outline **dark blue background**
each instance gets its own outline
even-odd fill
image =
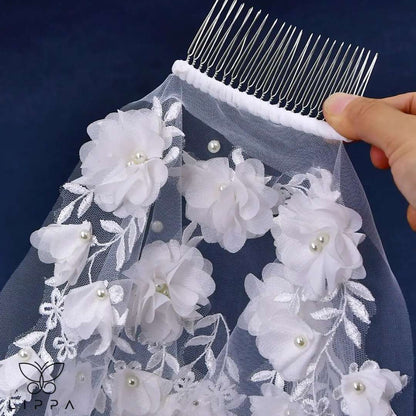
[[[85,129],[89,123],[126,104],[145,95],[161,83],[168,74],[175,59],[184,57],[189,43],[211,4],[210,0],[186,0],[121,1],[93,0],[85,1],[0,1],[0,115],[1,157],[0,170],[2,203],[0,207],[0,255],[0,288],[22,259],[29,247],[29,234],[40,226],[58,196],[58,188],[67,178],[78,161],[78,149],[86,139]],[[249,3],[310,32],[361,45],[381,53],[367,92],[371,96],[381,97],[416,89],[416,1],[386,1],[274,1],[249,0]],[[375,170],[369,161],[367,145],[361,143],[348,146],[349,153],[366,190],[388,257],[405,295],[416,335],[416,236],[408,227],[405,216],[407,204],[393,184],[390,173]]]

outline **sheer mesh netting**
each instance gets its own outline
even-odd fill
[[[81,162],[62,189],[61,196],[42,228],[31,235],[32,248],[1,293],[1,343],[4,360],[0,363],[0,414],[95,415],[202,415],[393,415],[413,414],[413,355],[409,318],[399,286],[390,269],[362,187],[341,142],[330,141],[275,124],[222,103],[172,75],[150,95],[88,126],[90,141],[81,148]]]

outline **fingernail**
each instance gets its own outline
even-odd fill
[[[335,93],[327,98],[323,104],[324,112],[329,113],[335,115],[341,114],[349,103],[354,100],[358,96],[342,93]]]

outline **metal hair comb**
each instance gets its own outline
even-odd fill
[[[268,13],[263,18],[261,11],[255,12],[253,6],[243,13],[244,4],[238,5],[238,0],[224,0],[220,5],[220,0],[216,0],[189,47],[187,55],[187,62],[199,71],[236,89],[296,113],[322,120],[322,104],[325,98],[336,91],[359,95],[363,95],[378,55],[364,48],[355,47],[313,34],[306,38],[301,30],[294,26],[284,23],[278,24],[277,18],[270,25]]]

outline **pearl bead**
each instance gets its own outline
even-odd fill
[[[288,409],[286,409],[285,413],[284,411],[284,416],[290,416],[291,414],[290,410]]]
[[[295,345],[298,347],[303,348],[307,343],[307,339],[303,336],[297,336],[294,341]]]
[[[311,242],[309,246],[311,251],[315,252],[319,252],[321,246],[315,242]]]
[[[364,384],[359,381],[357,381],[353,383],[353,387],[356,392],[358,393],[362,393],[366,388]]]
[[[139,383],[139,379],[138,381],[137,377],[133,376],[129,376],[127,379],[127,385],[130,387],[137,387]]]
[[[226,189],[227,185],[226,184],[223,184],[219,185],[218,189],[221,191],[224,191]]]
[[[28,351],[24,349],[21,349],[18,353],[19,357],[24,360],[28,360],[30,357],[30,355]]]
[[[144,163],[147,159],[146,155],[144,153],[138,152],[133,156],[133,162],[138,165]]]
[[[166,283],[162,283],[164,284],[156,284],[156,292],[157,292],[166,296],[169,297],[169,291],[168,287]]]
[[[216,153],[221,149],[221,145],[219,141],[217,140],[211,140],[208,144],[207,148],[210,153]]]
[[[159,233],[163,231],[164,226],[162,222],[158,220],[156,220],[151,223],[151,230],[156,233]]]
[[[106,289],[103,289],[101,288],[97,290],[96,294],[98,298],[102,299],[106,297],[107,296],[107,292]]]
[[[131,160],[129,161],[128,161],[126,165],[129,167],[133,166],[134,164],[135,163]]]
[[[326,233],[322,233],[324,234],[319,235],[317,239],[321,244],[327,244],[329,242],[329,238],[330,238],[328,234]]]
[[[199,405],[199,401],[197,400],[195,400],[191,403],[195,406],[198,406]]]
[[[84,230],[80,232],[80,238],[84,240],[87,240],[91,238],[91,236],[89,232]]]
[[[83,373],[79,373],[77,377],[79,382],[83,383],[84,381],[85,383],[86,378],[84,374]]]

